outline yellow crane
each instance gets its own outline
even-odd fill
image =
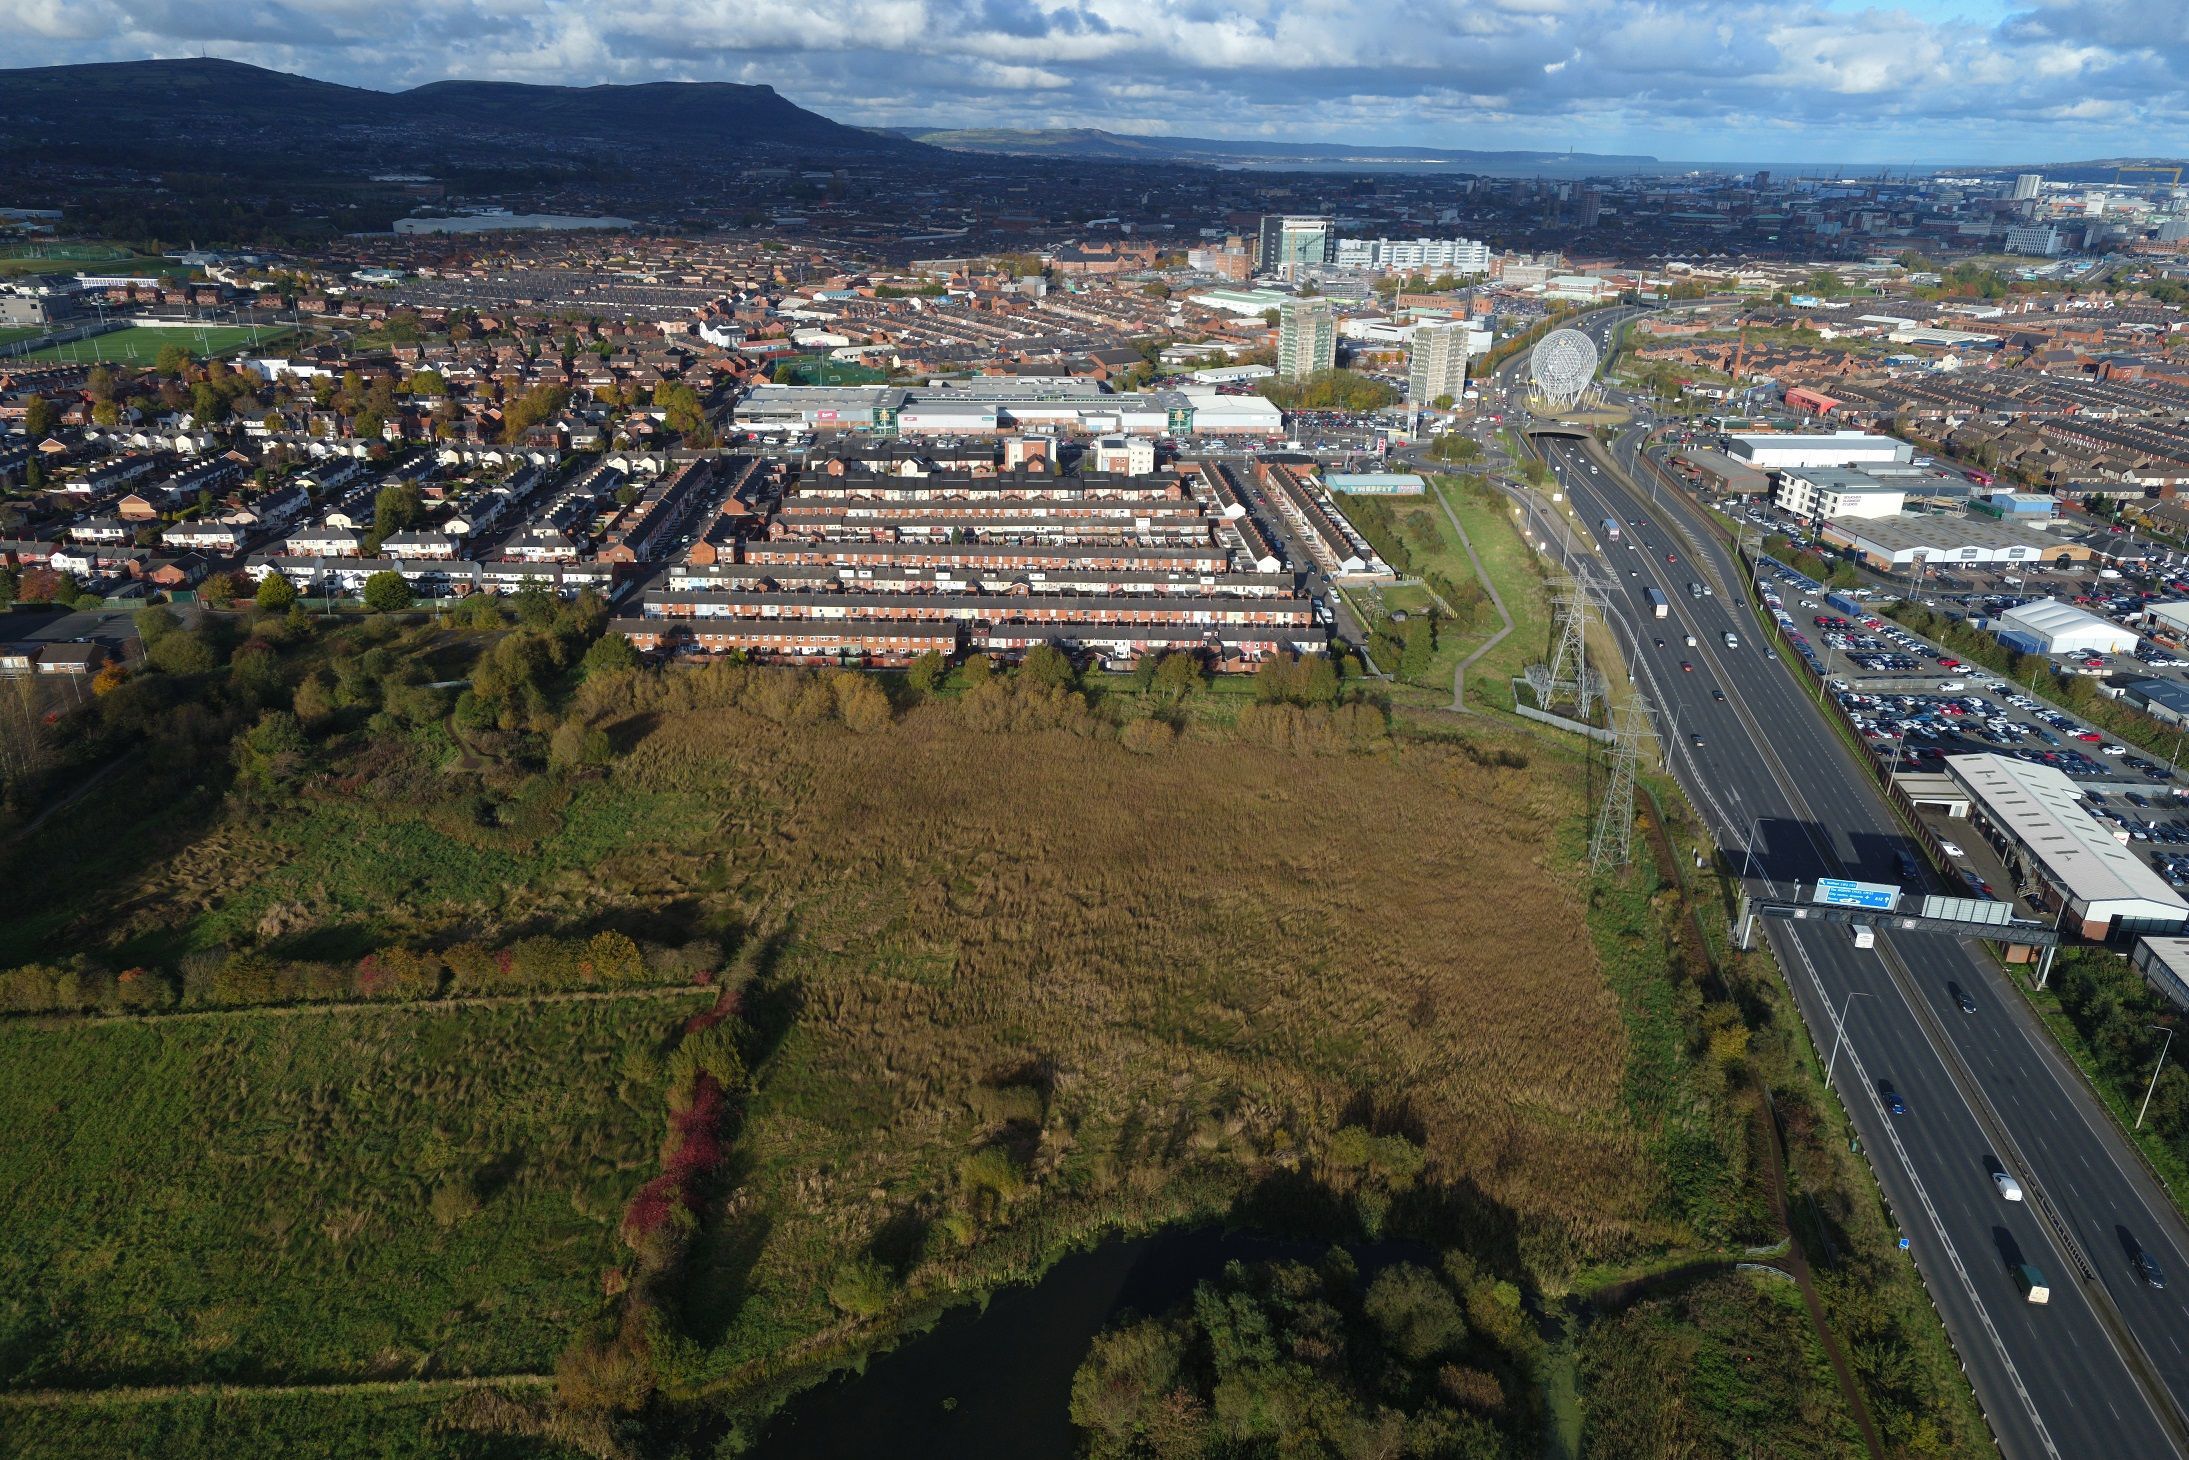
[[[2167,176],[2173,186],[2179,186],[2184,168],[2178,165],[2168,166],[2153,165],[2124,167],[2117,168],[2114,183],[2120,183],[2132,175],[2143,174]]]

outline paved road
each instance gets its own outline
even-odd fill
[[[1769,930],[1819,1048],[1830,1048],[1837,1008],[1849,1008],[1835,1080],[2007,1456],[2184,1456],[2178,1408],[2189,1401],[2189,1314],[2173,1290],[2153,1292],[2130,1271],[2127,1241],[2148,1248],[2177,1282],[2189,1281],[2189,1231],[1988,956],[1948,939],[1880,936],[1877,950],[1856,950],[1843,927],[1778,925]],[[1639,678],[1666,720],[1676,771],[1735,862],[1754,835],[1757,889],[1826,874],[1893,880],[1893,853],[1908,843],[1862,769],[1769,646],[1739,590],[1740,569],[1696,523],[1679,532],[1669,498],[1652,510],[1648,494],[1620,481],[1611,455],[1568,441],[1547,446],[1586,523],[1608,516],[1651,524],[1597,557],[1616,588],[1614,610]],[[2053,1302],[2040,1308],[2021,1301],[2009,1269],[2032,1261],[2052,1279]],[[1670,600],[1666,650],[1655,649],[1642,590],[1658,585]],[[1995,1160],[2018,1176],[2032,1200],[2002,1201],[1988,1174]],[[1889,1116],[1878,1083],[1887,1082],[1907,1101],[1907,1115]],[[1962,1015],[1948,990],[1955,983],[1973,995],[1978,1012]],[[1684,589],[1691,577],[1715,583],[1717,596],[1694,600]]]

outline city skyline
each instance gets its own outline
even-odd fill
[[[2117,0],[1773,7],[1727,0],[1678,7],[1495,0],[1449,16],[1420,3],[1353,11],[1270,0],[1218,8],[1190,0],[1128,5],[1119,0],[856,0],[823,13],[772,3],[732,7],[685,0],[614,18],[557,0],[514,13],[493,5],[260,0],[218,7],[189,0],[105,0],[65,7],[39,0],[3,0],[25,66],[207,54],[382,90],[453,78],[571,84],[698,79],[770,84],[795,102],[855,125],[921,127],[1100,127],[1114,132],[1458,148],[1648,153],[1664,160],[1905,165],[2030,163],[2189,149],[2189,114],[2167,81],[2189,46]]]

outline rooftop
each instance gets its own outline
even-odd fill
[[[2189,916],[2189,905],[2156,873],[2089,814],[2073,781],[2063,771],[1996,754],[1947,756],[1946,767],[1999,827],[2008,830],[2041,863],[2048,877],[2073,900],[2089,905],[2136,900]]]

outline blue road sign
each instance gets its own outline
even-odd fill
[[[1870,883],[1846,879],[1819,879],[1812,899],[1815,903],[1890,912],[1897,906],[1900,890],[1896,885]]]

